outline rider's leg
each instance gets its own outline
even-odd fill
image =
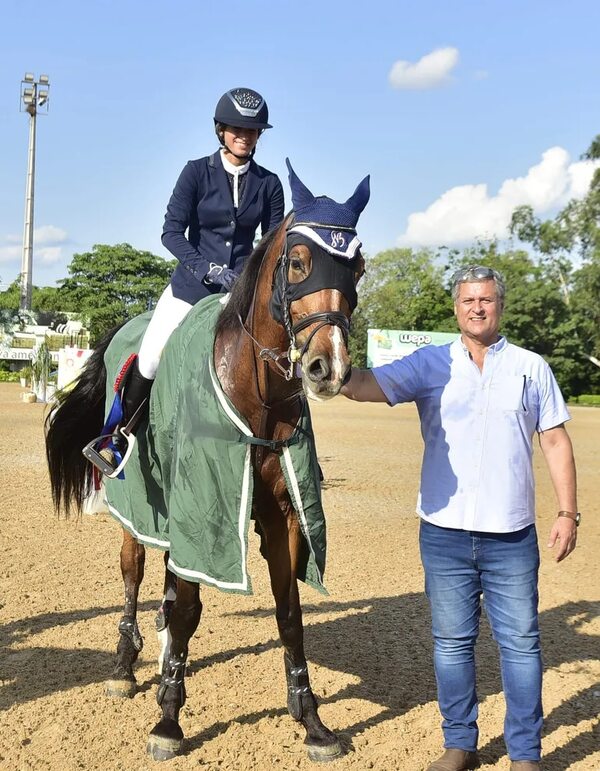
[[[170,336],[175,329],[187,315],[193,306],[185,301],[173,296],[171,285],[169,284],[159,299],[143,338],[138,357],[139,370],[142,376],[149,379],[154,379],[163,349]]]
[[[138,356],[133,365],[131,374],[126,380],[122,397],[124,414],[122,425],[126,424],[140,407],[146,402],[142,411],[131,430],[134,435],[142,419],[147,416],[150,391],[156,374],[163,349],[171,334],[188,313],[193,306],[186,302],[173,296],[170,283],[163,292],[159,300],[143,337]]]
[[[125,376],[121,396],[123,411],[123,418],[115,429],[113,443],[123,459],[140,425],[147,416],[150,393],[164,346],[172,333],[189,312],[193,305],[174,297],[169,284],[159,299],[142,341],[139,353]],[[103,451],[102,456],[116,471],[118,467],[118,460],[111,451]],[[129,441],[121,431],[124,427],[129,437]]]

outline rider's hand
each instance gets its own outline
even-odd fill
[[[221,285],[226,291],[230,291],[238,276],[232,269],[225,268],[220,275],[218,280]]]
[[[204,283],[208,285],[212,284],[220,286],[227,291],[231,289],[238,276],[234,271],[224,265],[218,265],[211,262],[211,266],[207,274],[204,279]]]

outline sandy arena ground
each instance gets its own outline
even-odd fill
[[[112,670],[123,597],[119,567],[120,529],[108,514],[86,515],[78,522],[57,518],[52,509],[46,475],[42,433],[43,405],[22,403],[19,385],[0,384],[0,516],[2,559],[0,570],[0,770],[157,769],[145,754],[146,738],[160,713],[155,702],[157,643],[152,622],[162,586],[162,554],[149,551],[139,619],[145,643],[136,671],[140,689],[132,701],[105,698],[103,682]],[[339,735],[348,754],[331,765],[332,770],[420,771],[440,753],[441,739],[432,668],[432,648],[417,545],[418,523],[414,510],[422,445],[414,406],[356,405],[341,398],[313,410],[320,459],[326,478],[324,493],[329,539],[327,598],[302,586],[307,655],[322,718]],[[252,537],[250,567],[256,594],[246,598],[203,589],[204,616],[190,647],[190,675],[187,680],[188,701],[182,713],[185,754],[164,765],[165,769],[203,768],[212,771],[263,771],[267,769],[315,769],[303,750],[302,733],[286,712],[284,672],[266,569]],[[598,489],[600,410],[574,407],[570,431],[577,452],[582,520],[578,550],[565,562],[557,566],[545,544],[556,506],[541,454],[536,452],[541,569],[541,618],[546,668],[544,694],[546,721],[543,745],[546,771],[597,771],[600,767],[600,529]],[[495,648],[485,623],[478,649],[482,769],[509,769],[501,732],[504,708]]]

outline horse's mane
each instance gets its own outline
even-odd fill
[[[255,292],[259,272],[264,256],[279,232],[281,225],[269,231],[259,242],[248,259],[240,277],[236,280],[228,301],[219,315],[215,330],[215,334],[228,330],[239,328],[239,317],[245,319],[249,311]]]

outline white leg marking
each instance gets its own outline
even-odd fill
[[[168,658],[170,650],[172,637],[168,625],[166,628],[158,632],[157,635],[160,647],[160,651],[158,659],[158,674],[162,674],[163,663],[166,657]]]

